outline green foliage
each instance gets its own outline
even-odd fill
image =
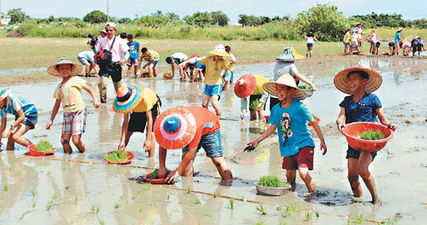
[[[307,90],[312,90],[314,89],[310,86],[302,84],[303,85],[298,85],[299,90],[300,89]]]
[[[228,25],[229,19],[227,15],[221,11],[216,11],[212,12],[196,12],[189,16],[184,17],[183,20],[189,25],[195,25],[201,27],[205,27],[211,25],[215,25],[224,26]]]
[[[317,5],[309,9],[298,14],[294,24],[298,27],[298,32],[302,35],[307,33],[311,29],[315,30],[317,39],[324,41],[338,41],[343,34],[346,28],[349,28],[349,20],[343,16],[336,6],[327,4],[317,4]]]
[[[272,22],[279,21],[289,21],[290,19],[290,17],[286,16],[282,18],[281,18],[277,16],[272,18],[265,16],[257,16],[259,17],[252,15],[241,14],[237,16],[239,17],[238,22],[238,23],[242,25],[243,26],[257,26],[265,24]]]
[[[105,156],[104,157],[105,160],[112,162],[123,162],[128,160],[129,158],[129,153],[125,151],[116,150]]]
[[[30,18],[29,16],[25,14],[26,13],[22,11],[22,8],[16,8],[8,10],[7,14],[9,15],[10,19],[10,24],[12,24],[23,23],[25,20]]]
[[[94,24],[103,23],[107,22],[108,18],[108,16],[104,13],[98,10],[94,10],[90,12],[83,17],[83,21],[85,22]]]
[[[367,130],[369,131],[365,131],[359,134],[358,137],[359,138],[366,140],[380,140],[385,138],[385,137],[384,133],[378,130],[374,131],[375,130]]]
[[[230,208],[233,209],[234,209],[234,202],[235,202],[233,198],[230,198],[229,200]]]
[[[47,141],[46,140],[42,140],[38,142],[35,148],[36,148],[37,151],[44,152],[51,152],[53,148],[51,144]]]
[[[152,173],[151,172],[147,178],[152,179],[158,179],[158,175],[159,169],[154,170]]]
[[[269,175],[267,176],[262,176],[259,181],[258,184],[261,186],[269,187],[282,188],[286,188],[290,187],[290,185],[282,181],[278,176],[274,175]]]
[[[354,25],[357,23],[363,23],[364,27],[372,28],[381,27],[406,27],[411,25],[411,22],[403,19],[401,14],[382,14],[384,13],[378,14],[374,12],[369,13],[371,14],[361,15],[356,15],[349,18],[355,23],[351,25]]]
[[[260,205],[256,207],[256,210],[262,215],[267,215],[267,213],[265,207],[262,205]]]

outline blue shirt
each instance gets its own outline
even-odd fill
[[[401,36],[400,32],[396,32],[394,37],[394,41],[395,43],[399,43],[400,41],[400,36]]]
[[[308,128],[308,122],[313,120],[312,114],[311,114],[303,103],[297,100],[293,100],[292,104],[286,108],[282,108],[281,104],[277,104],[272,108],[269,121],[269,124],[276,125],[277,127],[281,156],[284,157],[295,155],[299,152],[301,148],[306,147],[315,147],[312,136]]]
[[[133,43],[128,42],[127,44],[129,47],[130,59],[137,59],[139,58],[139,54],[138,49],[140,45],[139,42],[135,41],[131,42]]]
[[[37,114],[37,110],[34,105],[34,104],[30,103],[26,98],[19,96],[9,95],[6,99],[6,107],[0,107],[0,119],[5,119],[8,113],[13,115],[18,118],[18,111],[23,110],[25,116],[26,115]]]
[[[345,108],[346,123],[361,122],[377,122],[377,116],[376,109],[383,107],[378,97],[374,94],[370,94],[366,93],[358,102],[353,102],[353,95],[349,96],[346,96],[339,106]]]

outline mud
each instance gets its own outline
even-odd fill
[[[53,156],[36,159],[25,155],[26,149],[18,146],[16,151],[0,151],[0,224],[204,224],[281,224],[371,224],[375,222],[396,220],[398,224],[425,224],[426,207],[419,202],[426,202],[426,165],[427,99],[425,92],[427,76],[426,61],[422,59],[380,58],[352,56],[348,57],[314,58],[296,63],[300,72],[313,79],[319,88],[312,97],[304,102],[319,119],[328,147],[328,153],[324,156],[316,148],[315,161],[315,170],[311,172],[320,192],[316,195],[307,195],[305,186],[299,178],[296,192],[277,197],[257,195],[253,185],[261,175],[274,174],[284,177],[276,136],[272,135],[252,153],[242,152],[247,143],[259,135],[264,130],[264,124],[239,120],[240,100],[234,95],[231,89],[225,92],[220,102],[223,112],[222,127],[224,154],[236,178],[230,186],[221,183],[215,168],[203,151],[199,152],[195,161],[196,177],[182,178],[174,185],[151,185],[131,180],[151,171],[158,166],[157,158],[149,159],[142,148],[145,134],[134,134],[127,149],[135,153],[136,157],[132,164],[137,167],[105,165],[102,155],[116,149],[119,141],[122,116],[112,112],[111,103],[114,96],[112,83],[108,88],[108,104],[96,109],[91,105],[89,95],[83,94],[89,108],[87,132],[82,136],[88,150],[83,154],[75,153],[71,155],[62,154],[60,140],[62,114],[58,114],[52,130],[48,132],[44,128],[54,103],[53,91],[59,81],[13,86],[13,92],[27,96],[36,104],[40,112],[39,123],[27,136],[34,142],[43,139],[49,140],[60,151]],[[371,205],[368,191],[364,186],[364,197],[353,200],[346,176],[347,169],[345,157],[346,139],[336,130],[335,122],[339,109],[338,105],[345,96],[333,87],[332,76],[341,69],[357,64],[376,69],[383,75],[383,85],[376,93],[382,101],[386,115],[399,127],[395,136],[378,155],[372,164],[371,169],[375,177],[382,205]],[[136,79],[125,77],[126,82],[139,81],[150,88],[155,88],[163,102],[163,108],[201,103],[202,83],[184,83],[177,80]],[[265,75],[271,78],[274,63],[237,65],[237,76],[248,73]],[[168,168],[173,169],[180,163],[181,151],[168,152]],[[95,88],[97,78],[87,78]],[[263,204],[267,215],[262,215],[262,210],[256,208]],[[231,209],[230,198],[236,199]],[[319,142],[315,136],[315,144]],[[75,160],[69,162],[59,160]]]

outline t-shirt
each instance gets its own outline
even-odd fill
[[[18,118],[18,111],[23,110],[25,116],[26,115],[37,114],[37,110],[34,105],[27,99],[23,97],[19,96],[15,96],[11,94],[6,98],[6,105],[2,107],[0,107],[0,119],[4,119],[7,118],[8,113],[13,115]]]
[[[234,62],[234,63],[230,63],[229,67],[229,71],[234,71],[235,67],[236,58],[235,57],[232,53],[229,53],[230,57],[232,62]]]
[[[121,59],[125,52],[128,52],[129,48],[125,41],[117,35],[115,38],[114,44],[111,49],[112,55],[112,62],[117,62],[121,61]],[[111,39],[105,38],[99,39],[95,47],[97,53],[98,52],[102,50],[105,49],[110,51],[110,47],[113,43],[114,37]]]
[[[376,34],[374,33],[375,34],[371,34],[370,37],[370,41],[374,43],[378,42],[377,41]]]
[[[63,111],[67,113],[80,111],[86,108],[86,106],[82,98],[81,92],[83,88],[87,83],[87,81],[79,77],[75,77],[70,78],[66,83],[62,84],[62,83],[58,84],[57,88],[55,89],[54,96],[55,99],[61,100],[62,105],[63,107]]]
[[[312,137],[308,127],[308,122],[313,120],[312,114],[311,114],[303,103],[297,100],[293,100],[290,106],[286,108],[282,108],[280,104],[276,104],[272,109],[268,123],[277,126],[278,136],[280,147],[281,156],[284,157],[291,156],[297,154],[301,148],[306,147],[315,147]]]
[[[396,32],[394,38],[394,43],[399,43],[400,41],[400,36],[401,36],[400,32]]]
[[[228,69],[229,67],[230,58],[226,56],[224,60],[214,61],[214,56],[204,56],[206,57],[199,58],[199,62],[200,62],[206,65],[205,80],[205,84],[210,85],[215,85],[222,84],[222,77],[221,75],[222,71]]]
[[[137,59],[139,58],[139,54],[138,50],[140,46],[139,42],[135,41],[131,42],[133,43],[128,42],[127,44],[129,48],[130,57],[128,58],[133,59]]]
[[[180,52],[178,52],[171,55],[171,56],[173,59],[176,65],[177,63],[178,65],[183,62],[187,60],[188,58],[189,57],[185,54]]]
[[[311,44],[314,43],[314,36],[315,38],[314,34],[309,34],[305,35],[308,37],[306,39],[307,43]]]
[[[278,78],[283,75],[288,73],[294,77],[297,72],[298,74],[298,70],[294,63],[292,62],[277,61],[275,65],[274,72],[274,81],[277,81]]]
[[[184,108],[188,110],[189,110],[194,117],[195,117],[196,125],[197,128],[196,133],[193,139],[189,144],[188,146],[190,149],[195,148],[197,148],[200,142],[201,138],[205,135],[214,133],[220,130],[220,123],[218,118],[214,113],[207,109],[199,106],[188,106]]]
[[[94,63],[94,55],[95,55],[94,51],[85,51],[78,53],[78,57],[84,58],[91,62],[92,63]]]
[[[135,112],[146,112],[152,109],[154,105],[158,102],[158,98],[156,94],[152,89],[144,87],[142,90],[142,91],[141,95],[143,99],[132,111]]]
[[[156,51],[152,50],[147,50],[148,53],[147,56],[141,56],[141,58],[147,61],[158,61],[159,59],[159,55]]]
[[[263,88],[263,84],[268,83],[269,81],[269,79],[263,76],[259,75],[254,75],[254,76],[256,80],[256,89],[250,94],[253,95],[261,95],[265,94],[265,92]]]
[[[350,32],[346,32],[345,36],[344,37],[344,41],[343,39],[344,43],[348,43],[349,45],[351,37],[351,36]]]
[[[382,107],[381,103],[378,97],[374,94],[367,93],[357,102],[353,102],[353,95],[345,97],[343,101],[338,106],[345,108],[346,123],[361,122],[377,122],[377,116],[376,109]]]

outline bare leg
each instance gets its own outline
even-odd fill
[[[365,184],[370,192],[370,193],[372,197],[372,203],[378,203],[379,201],[376,189],[375,179],[372,175],[369,170],[369,166],[373,159],[371,154],[367,152],[361,152],[358,162],[357,168],[358,172],[364,181]]]
[[[28,147],[31,143],[29,140],[22,137],[24,134],[30,130],[30,127],[21,123],[18,126],[14,132],[10,134],[10,136],[8,140],[7,147],[6,149],[9,150],[14,150],[14,144],[17,143],[23,146]]]
[[[221,116],[222,112],[221,114],[221,110],[219,106],[219,101],[218,103],[219,96],[215,95],[211,97],[211,102],[213,107],[214,107],[216,114],[218,117]]]
[[[294,191],[296,190],[296,170],[286,170],[286,175],[287,181],[291,186],[291,190]]]
[[[188,164],[183,173],[184,174],[180,175],[184,177],[193,176],[194,170],[193,166],[194,160],[194,158],[188,163]],[[182,158],[183,159],[186,153],[187,155],[188,151],[187,151],[183,153]],[[196,155],[193,156],[195,157]]]
[[[228,180],[233,179],[232,173],[230,167],[229,169],[228,165],[224,159],[224,157],[220,156],[222,157],[217,157],[211,158],[212,161],[216,167],[218,171],[218,172],[223,180]]]
[[[61,136],[61,141],[64,151],[64,153],[70,154],[72,153],[72,149],[70,144],[71,134],[64,134],[64,132]]]
[[[251,109],[249,109],[250,119],[252,121],[256,120],[257,115],[255,110]]]
[[[359,175],[357,169],[358,159],[352,158],[350,158],[347,160],[348,164],[348,180],[350,184],[353,194],[354,197],[358,197],[362,196],[362,188],[359,181]]]
[[[300,178],[302,179],[306,186],[309,192],[312,193],[316,191],[315,183],[314,182],[310,175],[309,176],[308,168],[299,168],[298,170]]]
[[[128,144],[131,136],[132,136],[133,132],[128,132],[130,131],[126,132],[125,137],[125,148]]]
[[[78,149],[80,153],[84,153],[85,151],[85,146],[81,139],[81,134],[79,135],[73,135],[72,138],[73,143]]]
[[[202,107],[206,108],[207,110],[208,108],[209,104],[208,106],[210,100],[212,96],[211,96],[204,94],[203,93],[202,100]]]

